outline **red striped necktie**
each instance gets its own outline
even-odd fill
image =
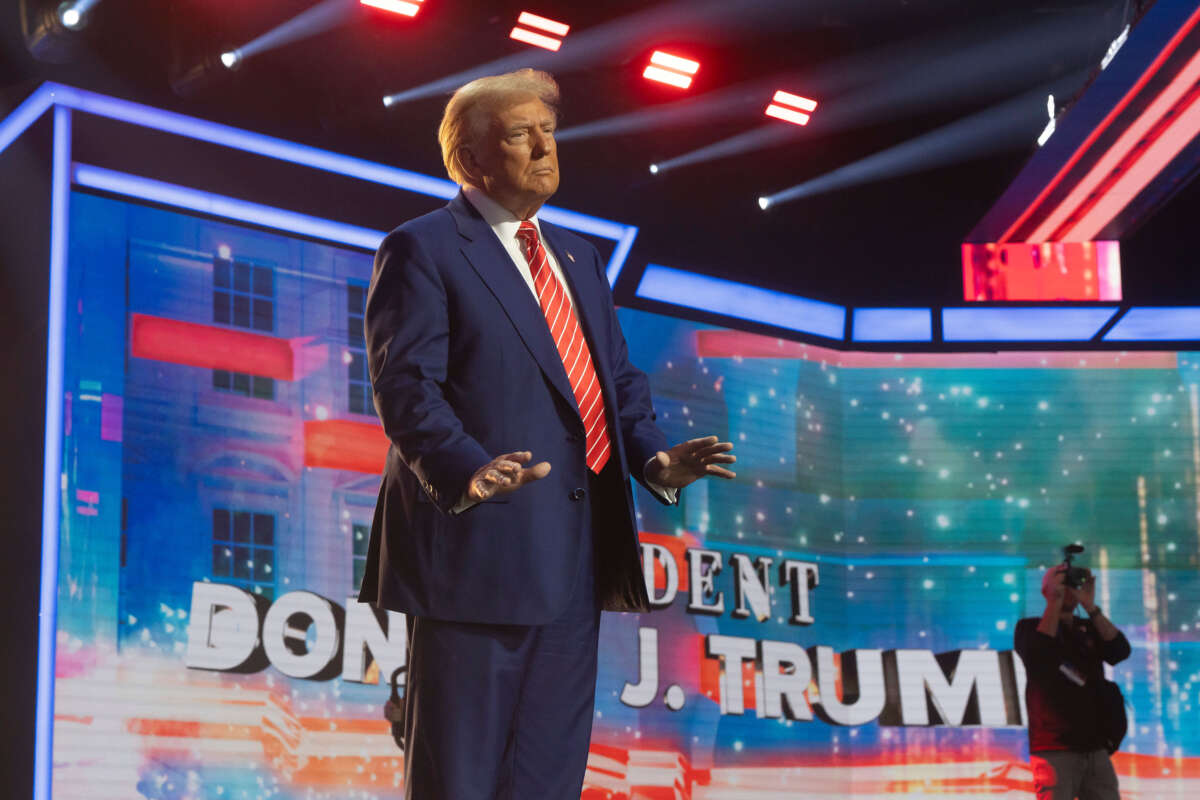
[[[530,265],[537,297],[567,374],[586,430],[586,462],[589,469],[598,475],[610,456],[610,444],[601,392],[588,345],[564,288],[550,266],[547,252],[538,235],[538,230],[529,220],[521,221],[517,234],[523,245],[526,257]]]

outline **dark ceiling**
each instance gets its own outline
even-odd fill
[[[341,25],[248,59],[242,68],[183,98],[172,91],[171,80],[206,56],[243,44],[313,6],[313,1],[99,0],[74,60],[57,66],[33,60],[24,46],[15,2],[5,5],[0,56],[0,108],[14,104],[43,80],[52,79],[430,174],[443,175],[435,133],[445,93],[385,109],[380,98],[505,58],[552,71],[562,86],[561,130],[648,108],[717,109],[691,115],[685,125],[658,121],[615,135],[569,138],[559,146],[564,179],[555,204],[641,227],[624,280],[633,280],[647,262],[663,263],[810,296],[855,304],[953,302],[961,297],[959,243],[1030,156],[1044,121],[1047,86],[1063,101],[1081,89],[1110,42],[1141,5],[1133,0],[770,0],[572,3],[547,1],[478,3],[427,0],[414,20],[363,9],[350,0]],[[755,200],[1023,94],[1014,133],[968,141],[964,158],[759,211]],[[780,87],[821,101],[808,127],[789,129],[775,145],[650,176],[647,166],[775,122],[761,116],[767,100]],[[559,54],[537,50],[507,38],[521,9],[569,22],[573,28]],[[652,49],[667,49],[693,56],[703,64],[689,92],[649,83],[640,74]],[[1152,298],[1160,265],[1182,256],[1184,244],[1157,234],[1136,248],[1155,260],[1125,284]],[[1194,189],[1175,201],[1196,204]]]

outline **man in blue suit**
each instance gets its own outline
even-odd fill
[[[599,611],[648,611],[629,477],[637,479],[665,503],[674,503],[677,491],[706,474],[731,478],[732,445],[707,436],[670,447],[656,425],[647,377],[630,364],[599,255],[588,241],[537,218],[537,211],[559,186],[555,137],[557,86],[546,73],[525,70],[470,82],[451,97],[438,135],[448,172],[464,189],[447,206],[394,229],[378,249],[366,310],[366,336],[375,404],[391,443],[374,521],[361,599],[409,615],[409,660],[405,706],[405,797],[423,800],[490,800],[494,798],[578,799],[585,769],[593,714]]]

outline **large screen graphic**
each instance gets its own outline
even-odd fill
[[[1085,544],[1084,562],[1098,573],[1098,601],[1131,641],[1134,654],[1112,672],[1129,702],[1130,732],[1115,761],[1126,798],[1193,797],[1200,793],[1200,483],[1200,357],[1185,352],[917,354],[844,353],[623,308],[619,313],[633,361],[650,375],[661,425],[671,441],[714,432],[737,444],[738,479],[693,484],[673,508],[637,491],[644,566],[656,609],[641,615],[604,615],[595,721],[584,795],[594,800],[1012,795],[1030,794],[1021,662],[1011,652],[1015,622],[1041,613],[1040,578],[1070,541]],[[77,191],[71,195],[64,444],[53,753],[55,798],[185,800],[399,797],[403,758],[382,715],[390,676],[405,663],[405,619],[355,602],[386,442],[373,415],[362,336],[362,313],[372,254]]]

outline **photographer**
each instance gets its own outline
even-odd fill
[[[1123,733],[1124,715],[1118,690],[1104,678],[1102,661],[1114,666],[1131,653],[1129,642],[1094,602],[1095,582],[1090,570],[1070,566],[1070,550],[1067,561],[1047,571],[1041,586],[1047,604],[1042,616],[1019,620],[1014,634],[1015,649],[1025,663],[1028,679],[1026,689],[1031,760],[1038,800],[1119,800],[1117,777],[1109,755],[1115,750]],[[1082,606],[1089,618],[1075,617],[1077,606]]]

